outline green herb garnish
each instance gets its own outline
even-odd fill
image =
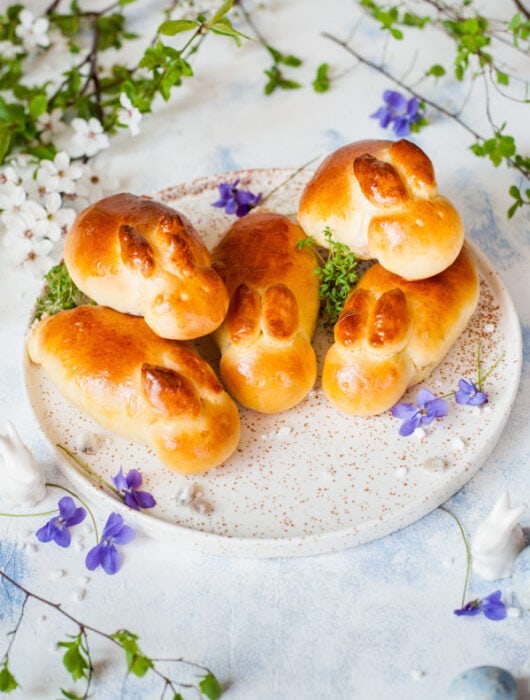
[[[321,264],[314,272],[320,277],[320,286],[319,293],[321,304],[321,312],[325,319],[324,326],[331,329],[336,322],[351,291],[358,279],[357,264],[357,259],[355,255],[346,244],[332,240],[332,230],[327,226],[323,233],[328,242],[328,253],[325,259],[316,248],[315,241],[311,238],[302,239],[296,244],[300,250],[305,246],[311,246],[315,252]]]
[[[44,278],[46,282],[46,286],[36,302],[35,309],[34,320],[38,320],[45,314],[53,315],[64,309],[70,309],[83,304],[95,304],[92,300],[79,290],[72,280],[64,263],[59,263],[50,269]]]

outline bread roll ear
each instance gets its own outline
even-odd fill
[[[426,280],[408,281],[390,272],[377,263],[366,272],[350,295],[334,328],[335,341],[325,356],[322,380],[323,390],[331,402],[342,411],[358,416],[379,414],[391,408],[401,397],[407,388],[427,378],[444,357],[467,325],[477,305],[479,294],[479,280],[477,271],[468,249],[464,247],[454,263],[443,272]]]
[[[339,149],[324,160],[304,190],[299,203],[298,220],[305,232],[323,246],[328,246],[323,229],[330,227],[334,240],[347,244],[360,259],[377,259],[383,267],[406,279],[414,280],[428,278],[442,271],[454,262],[463,244],[464,232],[461,220],[453,205],[438,192],[433,166],[429,158],[419,147],[408,141],[365,140],[350,144]]]
[[[196,338],[208,334],[221,324],[228,306],[228,294],[221,280],[211,267],[209,252],[190,221],[183,215],[167,206],[149,199],[127,194],[118,194],[99,201],[82,211],[77,217],[66,238],[64,256],[66,265],[72,279],[83,292],[96,302],[122,312],[142,316],[154,332],[164,338],[184,340]]]
[[[188,343],[163,339],[152,332],[142,319],[99,306],[82,306],[42,319],[31,330],[27,344],[30,359],[43,367],[52,382],[69,401],[106,428],[128,439],[145,443],[153,448],[162,462],[170,469],[182,473],[202,472],[219,465],[227,459],[237,447],[240,433],[239,411],[210,367]]]
[[[299,251],[296,244],[305,236],[299,226],[285,216],[267,211],[255,211],[234,223],[212,252],[213,265],[225,282],[230,294],[230,304],[226,319],[214,334],[214,338],[221,352],[220,374],[229,392],[244,406],[263,413],[274,413],[286,410],[299,403],[311,389],[316,379],[316,359],[311,343],[319,310],[319,281],[315,273],[318,263],[313,251],[306,247]]]

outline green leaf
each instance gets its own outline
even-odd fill
[[[296,56],[292,54],[283,54],[277,49],[269,45],[266,48],[272,56],[275,62],[275,63],[284,65],[292,67],[297,67],[302,64],[302,60]]]
[[[8,659],[6,658],[2,667],[0,670],[0,692],[9,693],[19,687],[19,685],[15,678],[8,668]]]
[[[505,73],[497,69],[496,74],[498,84],[506,86],[510,85],[509,84],[509,76]]]
[[[0,165],[4,162],[6,155],[10,152],[12,137],[12,130],[9,124],[4,123],[0,123]]]
[[[251,40],[251,38],[235,29],[228,18],[224,17],[210,25],[210,29],[214,34],[228,36],[234,39],[237,46],[241,46],[241,39]]]
[[[33,97],[30,102],[29,107],[30,114],[31,118],[35,120],[42,115],[46,111],[48,102],[46,94],[38,94]]]
[[[233,5],[233,0],[226,0],[210,19],[208,22],[208,26],[211,26],[216,23],[222,18],[229,12]]]
[[[316,77],[312,84],[315,91],[320,93],[325,92],[330,89],[330,81],[328,75],[329,64],[323,63],[318,67]]]
[[[195,30],[200,26],[196,21],[183,19],[181,20],[168,20],[163,22],[158,29],[158,33],[167,36],[173,36],[178,33]]]
[[[88,671],[90,667],[89,662],[89,658],[86,650],[82,643],[82,634],[81,632],[70,642],[58,642],[58,646],[66,649],[63,659],[63,664],[72,677],[74,681],[88,677]]]
[[[126,630],[121,630],[110,636],[120,644],[125,653],[128,671],[138,677],[143,677],[149,669],[153,668],[153,664],[152,660],[141,652],[137,643],[138,636]]]
[[[433,64],[427,71],[425,74],[427,76],[431,75],[437,78],[443,76],[447,73],[445,69],[442,65],[438,64]]]
[[[69,700],[84,700],[86,699],[86,695],[80,695],[72,691],[68,691],[62,688],[61,687],[60,691],[63,697],[68,699]]]
[[[210,700],[217,700],[221,696],[223,691],[222,687],[219,682],[213,674],[210,671],[202,680],[199,684],[199,688],[202,694],[206,696]]]

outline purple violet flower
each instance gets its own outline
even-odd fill
[[[501,600],[501,591],[497,590],[482,599],[476,599],[469,602],[462,608],[454,611],[454,614],[458,616],[475,616],[482,612],[488,619],[498,621],[507,617],[506,605]]]
[[[260,203],[262,196],[262,192],[255,196],[251,191],[238,189],[239,179],[236,179],[232,185],[224,182],[218,186],[220,198],[211,205],[224,208],[226,213],[231,215],[235,214],[238,217],[242,217],[249,213],[251,209],[255,208]]]
[[[113,512],[108,518],[103,531],[100,542],[87,553],[85,564],[89,570],[94,570],[100,565],[107,574],[111,575],[116,573],[119,569],[121,565],[121,557],[115,544],[122,545],[130,543],[135,538],[135,531],[130,527],[124,524],[123,518],[120,514]]]
[[[459,379],[459,390],[455,392],[455,399],[458,404],[477,405],[481,405],[488,402],[487,394],[479,390],[475,384],[464,379]]]
[[[399,403],[394,406],[392,410],[392,415],[403,420],[399,433],[402,436],[407,436],[411,434],[421,425],[428,425],[436,418],[442,417],[446,415],[448,410],[447,403],[444,399],[435,397],[430,390],[423,388],[418,393],[416,399],[417,405],[409,403]]]
[[[416,96],[408,99],[399,92],[391,90],[385,90],[383,94],[385,105],[369,116],[378,119],[381,127],[386,128],[393,122],[393,129],[397,137],[402,138],[408,136],[411,131],[411,125],[422,119],[423,115],[420,111],[420,104]]]
[[[52,518],[42,527],[36,532],[36,536],[39,541],[45,543],[53,540],[60,546],[65,548],[69,546],[71,542],[71,535],[68,528],[78,524],[83,521],[86,516],[86,509],[76,506],[73,500],[70,496],[65,496],[58,501],[59,515]]]
[[[121,466],[118,474],[111,478],[112,482],[127,506],[136,510],[151,508],[155,506],[156,502],[153,496],[147,492],[139,489],[142,484],[142,477],[139,471],[135,469],[130,469],[125,477]]]

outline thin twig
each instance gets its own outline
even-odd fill
[[[334,42],[343,48],[361,63],[377,71],[389,79],[395,84],[408,92],[420,101],[453,120],[474,137],[477,142],[484,143],[487,139],[480,134],[462,119],[459,114],[446,108],[421,94],[395,76],[382,65],[376,63],[358,53],[355,49],[340,39],[324,31],[323,36],[328,39]],[[518,164],[517,161],[510,157],[506,157],[505,162],[522,175],[527,180],[529,176],[528,170],[523,166]]]

